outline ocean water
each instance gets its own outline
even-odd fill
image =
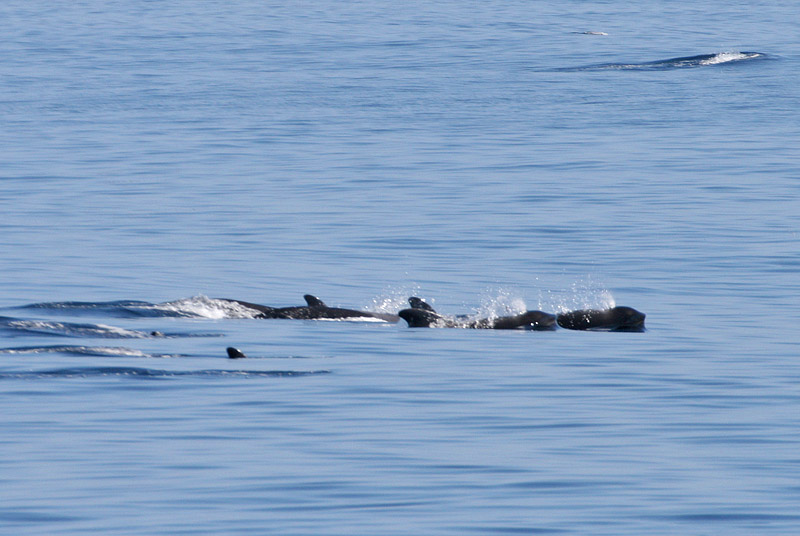
[[[0,9],[0,528],[7,534],[185,534],[368,535],[385,534],[736,535],[800,533],[800,469],[800,53],[795,2],[530,2],[480,3],[312,2],[10,2]],[[340,307],[395,313],[410,295],[423,296],[443,313],[485,315],[627,305],[647,313],[646,333],[408,329],[403,322],[257,320],[219,297],[277,306],[300,305],[306,292]],[[247,359],[228,360],[227,346],[242,348]]]

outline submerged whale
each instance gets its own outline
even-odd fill
[[[755,60],[769,59],[768,55],[763,53],[750,51],[733,51],[671,58],[645,62],[629,63],[604,63],[575,68],[557,69],[563,71],[614,70],[668,70],[703,67],[731,64]]]
[[[556,316],[540,311],[527,311],[518,315],[492,318],[472,319],[464,316],[452,317],[446,317],[439,314],[428,304],[419,298],[413,297],[408,299],[412,308],[402,310],[397,314],[408,323],[409,327],[435,327],[477,329],[507,329],[544,330],[552,330],[556,328]]]
[[[641,332],[645,331],[644,323],[646,315],[630,307],[619,306],[603,310],[588,309],[572,311],[558,314],[556,318],[558,325],[565,329],[591,331],[618,331]]]
[[[223,301],[232,302],[259,312],[254,318],[275,319],[343,319],[372,318],[382,320],[386,322],[395,323],[399,321],[400,317],[393,314],[372,312],[341,308],[329,307],[320,299],[307,293],[304,297],[307,306],[297,306],[276,308],[233,299],[224,299]]]

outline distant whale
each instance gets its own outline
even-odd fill
[[[646,330],[644,324],[646,315],[630,307],[620,306],[603,310],[579,310],[558,314],[556,318],[558,325],[565,329],[589,331],[620,331],[641,332]]]
[[[769,59],[768,55],[763,53],[750,51],[733,51],[671,58],[646,62],[628,63],[604,63],[574,68],[561,68],[555,70],[562,71],[622,70],[667,70],[691,68],[704,67],[758,60]]]
[[[470,319],[464,316],[456,317],[446,317],[439,314],[428,304],[419,298],[413,297],[408,300],[413,308],[401,310],[398,315],[408,323],[409,327],[415,328],[422,327],[435,327],[477,329],[511,329],[542,330],[553,330],[556,326],[556,316],[540,311],[528,311],[518,315],[479,319]]]
[[[370,312],[341,308],[328,307],[321,299],[307,293],[304,297],[307,306],[297,306],[276,308],[238,300],[226,299],[222,301],[232,302],[259,312],[254,318],[275,319],[340,319],[373,318],[382,320],[386,322],[395,323],[399,321],[400,317],[394,314]]]

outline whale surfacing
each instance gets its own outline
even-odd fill
[[[542,330],[553,330],[556,326],[556,316],[540,311],[527,311],[519,315],[478,319],[471,319],[464,317],[446,317],[437,313],[431,306],[419,298],[413,297],[408,299],[412,308],[401,310],[398,315],[407,322],[409,327],[415,328],[424,327],[434,327],[476,329],[520,329],[541,331]]]
[[[619,306],[603,310],[590,309],[571,311],[557,315],[556,319],[559,326],[566,329],[588,331],[617,331],[640,332],[645,331],[645,314],[630,307]]]

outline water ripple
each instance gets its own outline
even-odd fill
[[[291,377],[324,374],[329,374],[329,370],[302,371],[286,370],[200,370],[187,371],[164,370],[135,367],[104,366],[102,367],[74,367],[34,371],[0,373],[0,379],[32,379],[55,378],[82,378],[120,376],[124,377],[147,378],[196,377],[223,378]]]

